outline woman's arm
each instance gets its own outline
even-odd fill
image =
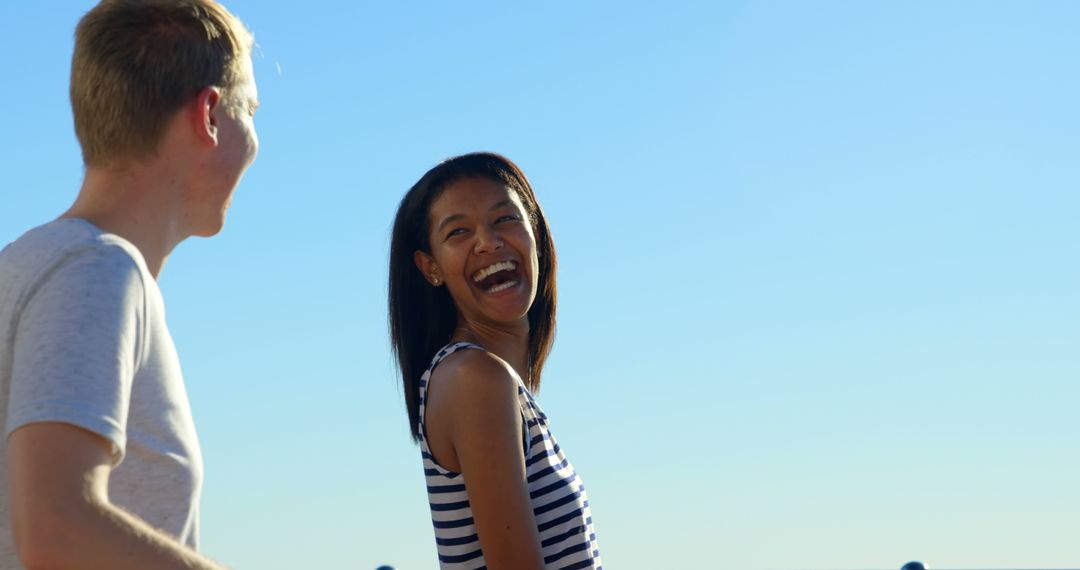
[[[542,569],[544,565],[541,546],[527,485],[522,434],[522,418],[518,401],[518,383],[509,366],[490,353],[470,350],[464,352],[444,369],[436,370],[446,374],[438,383],[442,390],[441,405],[446,413],[443,417],[463,476],[487,567],[492,570],[510,569],[517,570]]]

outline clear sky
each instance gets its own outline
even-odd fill
[[[412,445],[386,332],[385,289],[389,228],[399,198],[424,171],[445,157],[472,150],[496,150],[516,160],[530,177],[552,224],[561,265],[559,335],[539,395],[558,438],[587,484],[604,561],[612,569],[896,568],[914,558],[938,568],[1080,567],[1080,223],[1080,2],[471,2],[383,2],[233,0],[226,3],[257,35],[261,153],[238,190],[223,234],[180,244],[160,279],[201,435],[207,468],[202,531],[205,552],[237,568],[431,569],[437,565],[419,454]],[[61,213],[75,197],[82,171],[66,96],[73,27],[90,0],[3,3],[0,169],[0,245]]]

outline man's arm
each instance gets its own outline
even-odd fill
[[[108,481],[112,465],[111,445],[105,438],[69,424],[44,422],[29,424],[17,429],[9,436],[7,444],[12,533],[20,559],[28,569],[107,568],[119,570],[151,568],[165,570],[219,570],[223,568],[134,516],[111,504],[108,497]]]

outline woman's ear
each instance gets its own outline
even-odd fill
[[[443,282],[437,265],[433,257],[419,249],[414,252],[414,262],[421,273],[430,284],[436,287],[441,286]]]

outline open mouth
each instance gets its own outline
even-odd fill
[[[520,281],[516,262],[507,260],[495,263],[480,270],[473,274],[472,278],[477,287],[488,293],[496,293],[508,289],[517,285]]]

